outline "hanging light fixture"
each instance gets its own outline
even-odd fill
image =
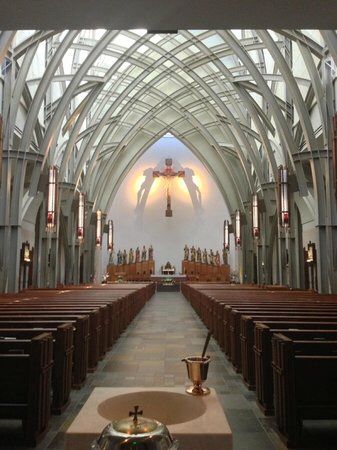
[[[30,254],[30,245],[28,241],[27,241],[22,244],[22,258],[24,263],[29,263],[31,261]]]
[[[56,215],[57,193],[57,168],[54,166],[50,166],[48,170],[48,189],[47,208],[46,227],[47,231],[54,231],[56,227]]]
[[[108,250],[111,254],[113,250],[113,222],[114,221],[110,220],[108,222]]]
[[[224,222],[224,247],[225,251],[229,252],[230,248],[229,233],[229,222],[230,221],[226,220]]]
[[[101,210],[97,210],[96,215],[97,216],[96,221],[96,245],[97,247],[101,247],[102,243],[102,214]]]
[[[279,168],[279,176],[280,208],[280,216],[281,226],[287,228],[289,225],[289,211],[288,188],[288,169],[281,165]]]
[[[252,195],[252,233],[254,238],[259,238],[260,234],[259,221],[259,214],[258,201],[258,197],[256,193]]]
[[[78,240],[82,243],[84,239],[84,230],[85,210],[85,194],[81,192],[79,195],[78,215],[78,221],[77,234]]]
[[[315,243],[312,243],[310,240],[307,246],[307,261],[308,263],[312,263],[316,262],[316,252]]]
[[[240,247],[241,245],[241,218],[240,211],[238,210],[236,210],[235,215],[235,241],[236,247]]]

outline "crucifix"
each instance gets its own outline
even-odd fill
[[[169,183],[171,179],[172,178],[177,176],[180,177],[184,177],[185,175],[185,171],[179,171],[175,172],[172,167],[172,160],[171,158],[167,158],[166,160],[165,158],[165,167],[163,171],[162,172],[157,170],[153,172],[153,177],[155,178],[164,177],[164,178],[168,183],[166,190],[166,194],[167,206],[165,214],[166,217],[172,217],[173,213],[171,207],[171,197],[169,189]]]

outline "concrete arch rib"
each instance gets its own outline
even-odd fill
[[[42,154],[44,154],[44,164],[45,164],[50,152],[55,148],[56,142],[61,124],[61,120],[64,115],[69,102],[71,99],[75,90],[88,70],[110,41],[116,36],[117,32],[106,32],[98,42],[81,65],[73,77],[62,97],[50,122],[46,131],[41,150]]]
[[[5,57],[16,32],[14,31],[2,31],[0,35],[0,67]]]
[[[81,154],[79,165],[78,163],[75,176],[76,184],[78,183],[79,177],[88,154],[89,154],[92,146],[104,125],[114,111],[123,100],[127,93],[126,93],[117,100],[107,112],[104,117],[99,123],[95,132],[88,142],[85,152]],[[134,124],[132,132],[134,133],[146,123],[145,119],[150,119],[158,114],[158,108],[152,108],[142,119],[139,124]],[[98,145],[91,160],[90,161],[86,177],[90,180],[92,170],[96,160],[98,158],[100,149],[103,145],[105,141],[101,141]],[[236,146],[238,153],[241,154],[243,165],[245,165],[245,157],[241,152],[240,145],[230,130],[227,132],[230,136]],[[148,86],[144,86],[133,100],[133,102],[140,98],[142,94],[146,93]],[[170,105],[178,111],[180,108],[178,104],[172,100],[169,101]],[[127,104],[119,114],[123,118],[123,112],[127,111],[130,104]],[[205,133],[207,133],[207,131],[199,121],[196,125],[200,128],[203,128]],[[248,167],[245,167],[245,173],[249,180],[250,176]],[[112,130],[108,130],[110,131],[104,134],[104,139],[110,134]],[[138,84],[140,80],[138,79],[134,81],[134,85]],[[128,91],[132,90],[134,86],[129,86]],[[218,145],[214,140],[213,145]],[[250,180],[250,186],[252,186],[252,180]],[[120,143],[120,148],[124,143]],[[111,128],[116,127],[113,124]],[[190,119],[194,116],[190,115]],[[187,111],[184,112],[188,115]],[[142,76],[143,79],[144,74]]]
[[[231,116],[231,125],[235,128],[236,132],[240,135],[241,139],[240,139],[245,145],[248,149],[248,153],[253,156],[253,165],[261,180],[262,176],[260,172],[260,163],[254,156],[256,153],[256,149],[254,153],[251,146],[248,142],[245,135],[242,131],[238,126],[238,122]],[[212,93],[206,83],[194,74],[189,73],[190,76],[194,77],[197,83],[203,87],[208,93],[215,103],[217,103],[218,107],[224,110],[224,114],[230,115],[227,109],[223,103],[219,101],[218,97]],[[81,157],[80,164],[78,164],[75,176],[75,180],[79,180],[79,174],[86,158],[84,153]],[[131,91],[131,85],[127,90],[120,95],[117,101],[117,104],[121,102],[126,97],[127,91]],[[180,68],[185,71],[186,69],[183,64],[178,60],[174,60],[174,57],[170,58]],[[158,53],[165,55],[166,53],[159,47],[152,44],[152,47],[155,48]],[[157,63],[151,67],[153,69],[161,64],[163,61],[161,58]],[[237,147],[239,152],[241,152],[241,147],[239,144]],[[245,157],[241,156],[244,165]],[[140,82],[142,78],[140,76],[137,81]],[[173,71],[171,76],[176,76]],[[151,83],[152,86],[156,80]],[[87,150],[89,150],[89,146],[87,146]],[[92,138],[90,141],[92,145]],[[133,83],[136,84],[137,80]],[[247,169],[245,173],[248,173]],[[147,75],[147,72],[144,73]]]
[[[142,128],[141,122],[136,129],[135,126],[131,131],[121,142],[118,147],[114,152],[110,161],[109,160],[109,165],[105,164],[103,166],[101,175],[99,179],[91,175],[89,179],[97,179],[100,185],[96,185],[92,191],[93,198],[101,198],[104,192],[106,192],[106,188],[117,169],[115,162],[117,161],[120,156],[126,153],[125,148],[129,146],[130,142],[134,141]],[[206,161],[212,158],[213,154],[217,154],[221,159],[221,161],[217,160],[214,167],[209,162],[210,169],[213,173],[215,167],[220,164],[226,167],[228,163],[226,159],[221,157],[221,150],[216,148],[216,143],[208,133],[204,131],[202,125],[196,122],[196,120],[191,117],[190,119],[193,129],[197,130],[203,137],[206,142],[206,147],[210,150],[203,155],[203,157]],[[155,141],[169,129],[172,133],[176,135],[178,139],[182,140],[181,136],[176,132],[173,127],[165,124],[160,132],[156,134],[157,138],[153,138]],[[243,186],[242,181],[242,175],[241,177],[241,182],[232,180],[236,187],[236,191],[240,193],[239,198],[244,198],[247,193],[242,191]],[[226,170],[232,175],[231,169],[229,166]],[[142,120],[146,122],[148,118],[146,117]],[[157,115],[160,111],[159,109],[156,111]],[[160,109],[165,111],[165,107]],[[241,201],[241,207],[242,205],[242,199]]]
[[[222,194],[226,203],[231,211],[242,208],[243,206],[233,182],[233,174],[228,172],[224,165],[220,164],[219,157],[212,152],[212,159],[217,161],[218,164],[214,164],[209,158],[205,158],[204,154],[194,146],[191,141],[176,135],[168,127],[162,130],[160,133],[153,136],[140,136],[138,133],[137,139],[128,146],[128,150],[119,155],[113,166],[113,170],[110,169],[108,176],[109,181],[103,184],[100,190],[100,194],[94,199],[95,205],[105,211],[108,211],[115,195],[128,172],[142,154],[146,152],[148,148],[163,136],[166,132],[170,131],[175,137],[183,142],[196,156],[205,166],[210,173],[216,183]],[[204,145],[210,145],[204,141]],[[229,181],[225,186],[225,180]]]
[[[322,30],[320,32],[325,42],[332,57],[334,61],[336,66],[337,66],[337,35],[335,30]]]
[[[268,85],[250,57],[240,44],[231,31],[221,31],[220,33],[228,44],[243,62],[259,87],[262,91],[266,99],[270,105],[275,119],[276,126],[284,151],[284,163],[287,156],[292,167],[298,178],[300,186],[306,186],[305,178],[302,166],[300,165],[295,166],[293,155],[297,153],[297,148],[295,147],[293,138],[290,130],[273,94]],[[306,195],[307,190],[301,194]]]
[[[7,129],[5,134],[4,143],[6,148],[12,149],[16,120],[18,112],[20,102],[25,86],[27,74],[31,65],[34,56],[37,49],[38,43],[34,43],[36,44],[31,46],[27,49],[17,75],[13,89],[10,105],[10,109]]]
[[[150,121],[166,109],[166,105],[162,106],[158,106],[149,111],[137,124],[136,123],[119,144],[115,152],[116,153],[123,150],[124,146],[133,139],[142,128]],[[212,137],[202,124],[193,117],[194,116],[186,111],[182,112],[178,105],[172,99],[168,106],[175,108],[175,110],[183,119],[185,114],[187,120],[196,128],[199,129],[209,142],[213,149],[217,151],[218,144]],[[105,137],[107,137],[111,134],[111,130],[116,126],[113,123],[107,130],[98,145],[94,153],[95,157],[90,160],[89,166],[86,175],[86,180],[92,180],[92,171],[101,149],[105,142]],[[239,146],[239,145],[232,136],[233,146]],[[228,130],[229,138],[233,134]],[[223,164],[227,164],[225,160]]]
[[[33,129],[38,117],[38,114],[46,92],[51,82],[52,78],[64,55],[71,45],[75,37],[78,33],[78,31],[70,31],[60,44],[47,66],[33,99],[32,103],[29,109],[21,139],[20,147],[22,151],[28,151],[32,137]]]

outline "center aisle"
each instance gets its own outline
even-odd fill
[[[72,392],[72,402],[67,411],[62,416],[53,418],[52,428],[44,442],[39,445],[38,449],[61,450],[65,448],[64,433],[90,394],[94,387],[108,387],[127,386],[146,387],[180,386],[187,384],[186,367],[180,360],[187,355],[200,355],[207,335],[207,330],[182,294],[174,292],[155,294],[116,343],[100,364],[96,372],[89,375],[87,385],[80,391]],[[272,422],[264,417],[255,404],[255,395],[246,389],[241,380],[240,376],[235,373],[216,343],[212,338],[207,352],[211,357],[207,385],[216,389],[232,430],[234,439],[234,450],[280,450],[285,448],[271,426]]]

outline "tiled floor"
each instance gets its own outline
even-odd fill
[[[89,396],[95,386],[142,386],[151,387],[184,385],[187,381],[185,364],[180,361],[184,356],[201,353],[207,331],[193,310],[180,293],[157,293],[123,334],[94,374],[90,374],[85,387],[79,391],[72,391],[72,400],[66,412],[60,416],[53,416],[49,433],[37,448],[39,450],[63,450],[65,446],[65,431]],[[212,359],[209,370],[208,385],[216,389],[232,430],[234,439],[234,450],[283,450],[287,448],[281,443],[272,418],[265,418],[256,405],[254,393],[247,390],[241,381],[241,377],[235,373],[216,343],[211,339],[208,353]],[[321,430],[317,425],[304,432],[306,447],[315,450],[328,450],[337,449],[336,427],[328,423],[323,440]],[[0,450],[15,450],[18,446],[4,445],[0,442]]]

